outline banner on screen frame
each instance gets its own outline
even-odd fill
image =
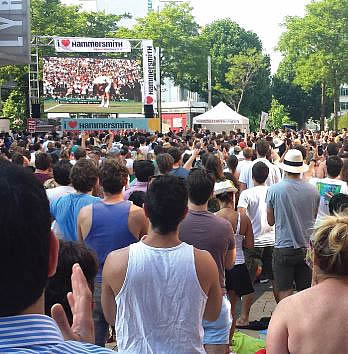
[[[154,66],[155,56],[153,44],[153,40],[142,40],[143,52],[143,75],[144,79],[143,98],[143,103],[149,105],[155,105],[156,100],[155,83],[155,73]]]
[[[80,119],[63,118],[61,121],[61,131],[103,131],[110,130],[114,131],[125,130],[135,130],[133,129],[142,130],[148,130],[149,128],[148,119],[141,118],[137,118],[133,119],[129,118],[122,119],[118,118],[109,118],[101,119],[103,118],[91,119]]]
[[[102,38],[93,38],[71,37],[54,37],[55,48],[56,52],[64,52],[66,53],[73,52],[131,52],[131,45],[128,39]]]

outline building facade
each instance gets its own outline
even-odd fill
[[[341,86],[340,91],[340,108],[341,114],[344,114],[348,112],[348,84],[345,84]]]

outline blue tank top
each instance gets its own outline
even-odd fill
[[[138,241],[129,230],[128,225],[128,220],[130,208],[132,203],[128,201],[108,205],[101,201],[92,205],[92,223],[90,231],[86,238],[84,240],[88,247],[92,249],[97,253],[98,261],[98,272],[96,278],[97,283],[102,283],[102,271],[107,255],[112,251],[126,247]]]

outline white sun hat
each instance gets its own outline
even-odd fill
[[[304,163],[303,158],[301,151],[294,149],[290,149],[286,154],[283,162],[277,165],[280,168],[287,172],[294,173],[303,173],[308,171],[309,170],[309,166],[308,165]]]

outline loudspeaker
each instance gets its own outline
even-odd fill
[[[154,116],[154,112],[153,105],[149,105],[145,104],[144,107],[144,112],[145,118],[153,118]]]
[[[32,118],[40,118],[40,104],[32,104]]]

